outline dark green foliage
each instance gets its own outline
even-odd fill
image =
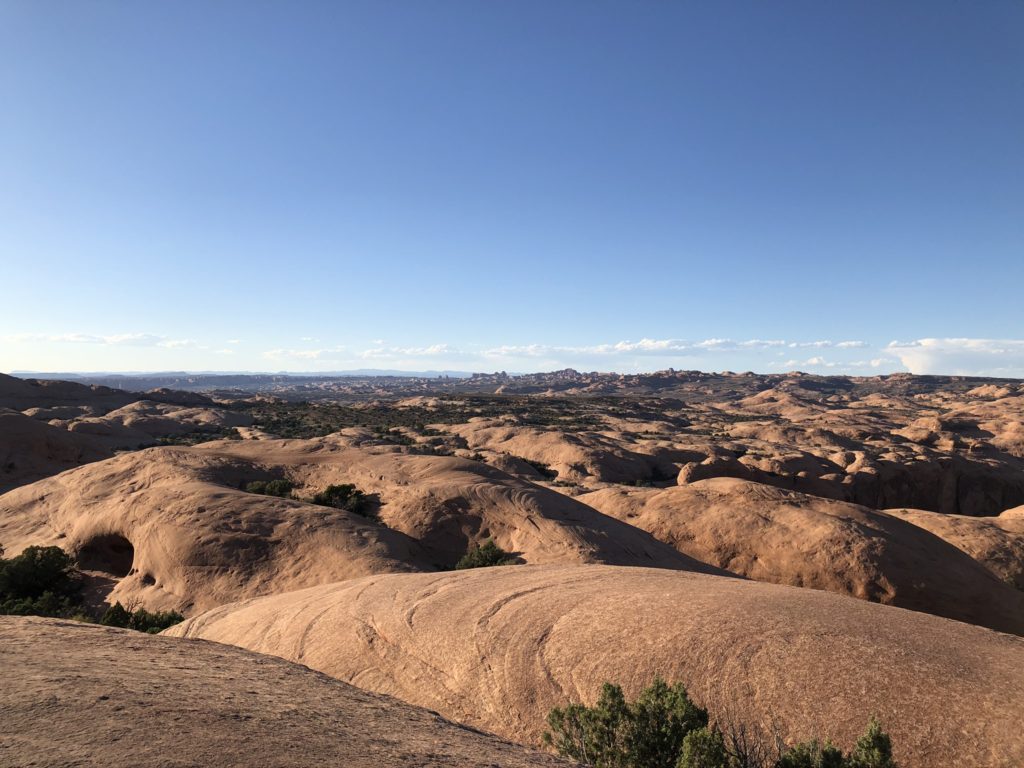
[[[60,547],[27,547],[19,556],[9,559],[0,559],[0,614],[35,615],[58,617],[71,617],[79,612],[81,584],[74,569],[74,562]]]
[[[415,444],[416,441],[399,430],[378,426],[375,431],[381,439],[394,444],[410,446]]]
[[[293,438],[308,438],[326,435],[348,427],[362,427],[386,432],[397,427],[418,428],[425,424],[461,424],[476,416],[493,417],[513,416],[521,424],[529,426],[551,426],[575,428],[598,428],[603,424],[602,413],[609,412],[624,416],[633,415],[642,417],[653,407],[623,398],[538,398],[522,395],[454,394],[438,397],[436,407],[404,406],[398,409],[388,402],[366,403],[365,396],[351,395],[352,405],[327,402],[289,402],[265,399],[236,403],[231,409],[251,414],[255,426],[280,437]],[[391,436],[393,442],[404,440],[396,434]],[[331,398],[344,399],[336,393]]]
[[[597,704],[591,707],[580,704],[570,704],[563,708],[553,708],[546,719],[551,730],[544,734],[544,741],[553,747],[560,754],[600,768],[616,768],[626,765],[625,722],[630,714],[620,686],[604,683]]]
[[[656,679],[634,702],[626,702],[621,686],[605,683],[595,706],[572,704],[551,710],[547,719],[550,730],[544,734],[544,741],[560,754],[599,768],[898,768],[892,759],[891,742],[875,718],[848,755],[828,742],[806,741],[772,755],[762,748],[754,748],[742,733],[742,727],[728,729],[728,740],[716,726],[710,726],[707,711],[693,704],[681,683],[670,686],[660,679]]]
[[[599,768],[677,768],[685,738],[692,732],[707,727],[708,713],[694,704],[681,684],[670,686],[657,678],[634,702],[626,702],[620,686],[605,683],[596,706],[572,705],[552,710],[548,717],[549,731],[544,737],[560,754],[589,763]]]
[[[150,612],[142,608],[130,610],[118,602],[106,610],[100,621],[102,625],[126,628],[153,634],[157,633],[184,620],[183,616],[175,611],[157,612]]]
[[[324,490],[316,494],[312,499],[312,503],[344,510],[368,518],[376,517],[373,513],[371,499],[352,484],[328,485]]]
[[[66,597],[60,597],[48,591],[35,598],[8,598],[0,599],[0,615],[41,616],[59,618],[79,618],[83,616],[81,607],[76,600]]]
[[[128,627],[132,617],[132,612],[125,608],[119,601],[107,609],[101,618],[99,624],[106,626],[111,626],[124,628]]]
[[[786,751],[775,764],[775,768],[846,768],[849,764],[841,751],[828,742],[822,743],[815,739],[808,742],[799,743]]]
[[[676,768],[724,768],[732,764],[722,735],[716,728],[702,727],[689,732],[683,740],[681,752]]]
[[[847,756],[827,741],[823,744],[815,740],[798,744],[784,752],[776,763],[774,768],[898,768],[892,757],[891,739],[882,729],[878,720],[873,716],[865,732],[858,740],[853,750]]]
[[[82,585],[72,558],[58,547],[28,547],[19,556],[9,559],[0,558],[0,614],[41,616],[92,621],[85,613],[81,596]],[[183,615],[172,611],[152,613],[142,609],[131,611],[117,603],[106,611],[99,623],[106,625],[124,627],[147,632],[157,632],[183,620]]]
[[[848,759],[848,765],[852,768],[896,768],[896,764],[893,760],[892,753],[891,739],[882,729],[878,719],[873,716],[867,729],[857,742]]]
[[[275,479],[268,481],[254,481],[250,482],[245,486],[245,490],[250,493],[286,498],[290,498],[294,487],[293,483],[284,479]]]
[[[705,727],[708,723],[708,713],[693,704],[682,684],[669,686],[658,677],[638,698],[630,707],[631,712],[628,747],[636,765],[648,766],[652,768],[674,768],[685,737],[691,731]]]
[[[155,444],[165,446],[190,446],[212,441],[225,439],[234,440],[242,440],[241,435],[235,427],[225,427],[216,432],[209,429],[200,429],[185,433],[174,435],[162,436],[156,439]]]
[[[47,592],[61,596],[74,596],[80,591],[80,584],[75,576],[73,559],[59,548],[33,546],[25,549],[19,556],[3,561],[0,567],[0,593],[6,596],[36,598]]]
[[[544,477],[552,480],[558,477],[558,471],[553,469],[548,465],[542,462],[522,458],[523,461],[528,464]]]
[[[467,553],[455,565],[456,570],[475,568],[508,565],[513,564],[514,560],[510,554],[496,545],[491,539],[487,539],[480,546],[471,546]]]

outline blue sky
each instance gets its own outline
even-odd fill
[[[0,4],[0,280],[0,370],[338,370],[350,368],[537,370],[560,367],[625,371],[679,368],[1024,375],[1024,5],[1016,0],[894,2],[271,2],[79,3],[2,0]]]

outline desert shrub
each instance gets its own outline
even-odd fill
[[[774,768],[898,768],[892,757],[891,738],[883,730],[877,718],[872,717],[865,732],[861,736],[850,753],[846,754],[827,741],[823,744],[816,740],[800,743],[786,750],[775,764]]]
[[[79,612],[81,585],[71,557],[58,547],[42,547],[35,546],[26,548],[19,556],[8,559],[0,559],[0,613],[19,615],[37,615],[59,617],[69,617]]]
[[[42,595],[34,598],[8,598],[0,599],[0,615],[39,616],[59,618],[84,618],[81,606],[77,601],[67,597],[61,597],[45,591]]]
[[[716,728],[702,727],[689,732],[683,740],[677,768],[724,768],[732,765],[722,734]]]
[[[509,565],[514,562],[513,557],[507,552],[498,547],[490,538],[478,546],[471,545],[468,551],[455,565],[456,570],[474,568]]]
[[[536,470],[539,474],[548,479],[552,480],[558,477],[558,471],[553,469],[545,463],[520,457],[519,458]]]
[[[374,429],[380,439],[391,443],[408,446],[415,444],[415,440],[404,433],[400,430],[379,426]]]
[[[675,768],[680,761],[684,741],[691,732],[706,728],[708,721],[707,712],[694,704],[681,684],[670,686],[658,678],[633,702],[626,702],[621,686],[605,683],[594,707],[576,704],[554,709],[548,715],[549,730],[543,738],[561,754],[593,765],[597,768]]]
[[[372,505],[370,498],[355,486],[351,484],[328,485],[324,490],[314,495],[312,502],[319,505],[340,509],[369,518],[373,518]]]
[[[86,615],[81,596],[82,584],[73,559],[58,547],[35,547],[27,547],[19,556],[8,559],[0,558],[0,614],[65,618],[87,621],[96,620]],[[181,621],[185,618],[177,612],[150,612],[140,608],[133,611],[117,603],[106,610],[100,621],[101,624],[128,628],[146,632],[157,632]]]
[[[813,740],[799,743],[781,752],[755,749],[733,731],[727,741],[717,726],[710,726],[707,711],[693,703],[682,684],[669,685],[658,678],[632,702],[627,702],[620,686],[605,682],[595,706],[572,704],[552,709],[547,718],[549,729],[543,740],[560,754],[598,768],[898,768],[892,757],[891,740],[874,717],[851,752],[846,754],[827,741]]]
[[[828,741],[822,743],[815,739],[807,742],[799,743],[785,751],[775,764],[775,768],[846,768],[849,764],[842,752]]]
[[[99,623],[106,626],[111,626],[131,629],[152,634],[157,633],[184,620],[183,616],[175,611],[155,612],[148,611],[143,608],[132,609],[124,607],[119,601],[110,606],[101,618]]]
[[[897,768],[892,756],[892,748],[890,736],[883,731],[880,723],[877,718],[872,717],[865,732],[858,740],[848,759],[849,768]]]
[[[100,625],[127,628],[132,616],[132,612],[124,607],[120,602],[116,602],[114,605],[109,607],[99,620]]]
[[[291,481],[283,479],[276,479],[268,481],[253,481],[248,483],[245,487],[246,492],[262,495],[266,495],[284,498],[290,498],[295,485]]]

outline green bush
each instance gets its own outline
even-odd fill
[[[845,755],[828,741],[822,744],[815,740],[798,744],[784,752],[776,763],[774,768],[898,768],[892,756],[891,739],[882,729],[877,718],[872,717],[865,732],[859,739],[851,752]]]
[[[893,761],[891,740],[888,734],[883,731],[880,723],[876,717],[872,717],[866,731],[858,740],[853,750],[848,757],[848,765],[852,768],[897,768],[897,764]]]
[[[175,611],[155,612],[150,612],[142,608],[131,610],[123,606],[119,601],[110,606],[101,618],[99,623],[106,626],[111,626],[131,629],[152,634],[157,633],[184,620],[183,616]]]
[[[70,617],[80,613],[80,602],[81,582],[74,568],[74,562],[60,547],[27,547],[19,556],[8,559],[0,559],[0,614]]]
[[[65,618],[87,621],[95,621],[86,615],[81,596],[82,584],[73,559],[58,547],[35,547],[27,547],[18,557],[7,559],[0,558],[0,614]],[[174,611],[152,613],[143,609],[132,611],[117,603],[108,609],[100,620],[101,624],[128,628],[151,633],[160,631],[183,620],[184,616]]]
[[[849,764],[841,751],[829,742],[821,743],[817,739],[795,745],[782,754],[776,763],[774,768],[847,768]]]
[[[455,565],[456,570],[475,568],[508,565],[513,564],[514,560],[511,554],[498,547],[491,539],[487,539],[479,546],[471,546],[465,555]]]
[[[722,734],[716,728],[702,727],[689,732],[683,740],[680,756],[676,768],[719,768],[732,765]]]
[[[562,755],[598,768],[898,768],[892,758],[891,740],[873,717],[866,731],[848,755],[828,742],[810,741],[799,743],[773,756],[762,750],[755,750],[732,730],[728,740],[716,726],[710,726],[707,711],[694,704],[681,684],[669,685],[656,678],[633,702],[626,702],[621,686],[605,683],[595,706],[572,704],[551,710],[547,719],[550,730],[544,734],[544,741]]]
[[[533,468],[542,476],[547,479],[552,480],[557,478],[559,473],[548,465],[542,462],[519,457],[523,461]]]
[[[371,499],[352,484],[328,485],[324,490],[314,495],[312,502],[319,505],[340,509],[369,518],[374,518]]]
[[[543,738],[561,754],[590,764],[598,768],[675,768],[680,760],[684,741],[691,732],[706,728],[708,721],[707,712],[694,704],[681,684],[670,686],[658,678],[633,702],[626,702],[620,686],[606,683],[594,708],[575,704],[551,710],[548,717],[549,730]]]
[[[293,483],[284,479],[276,479],[268,481],[254,481],[249,483],[245,486],[245,490],[250,493],[286,498],[290,498],[294,487]]]

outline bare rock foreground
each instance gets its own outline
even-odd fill
[[[300,768],[406,766],[445,768],[479,768],[571,765],[566,762],[450,722],[431,712],[379,694],[363,691],[300,666],[226,646],[142,635],[134,632],[49,619],[0,617],[0,665],[5,675],[0,690],[0,766],[126,766],[164,768],[171,766]]]
[[[1024,730],[1020,723],[1020,705],[1024,700],[1024,639],[950,620],[818,591],[669,570],[588,565],[584,566],[511,566],[450,573],[376,576],[223,606],[168,630],[168,634],[209,639],[296,661],[363,688],[386,693],[526,744],[537,744],[549,708],[571,701],[593,702],[603,681],[619,682],[633,696],[656,675],[685,683],[697,701],[726,722],[757,724],[789,741],[819,736],[849,747],[874,713],[892,734],[897,757],[905,768],[944,766],[954,753],[975,768],[1009,767],[1024,764]]]

